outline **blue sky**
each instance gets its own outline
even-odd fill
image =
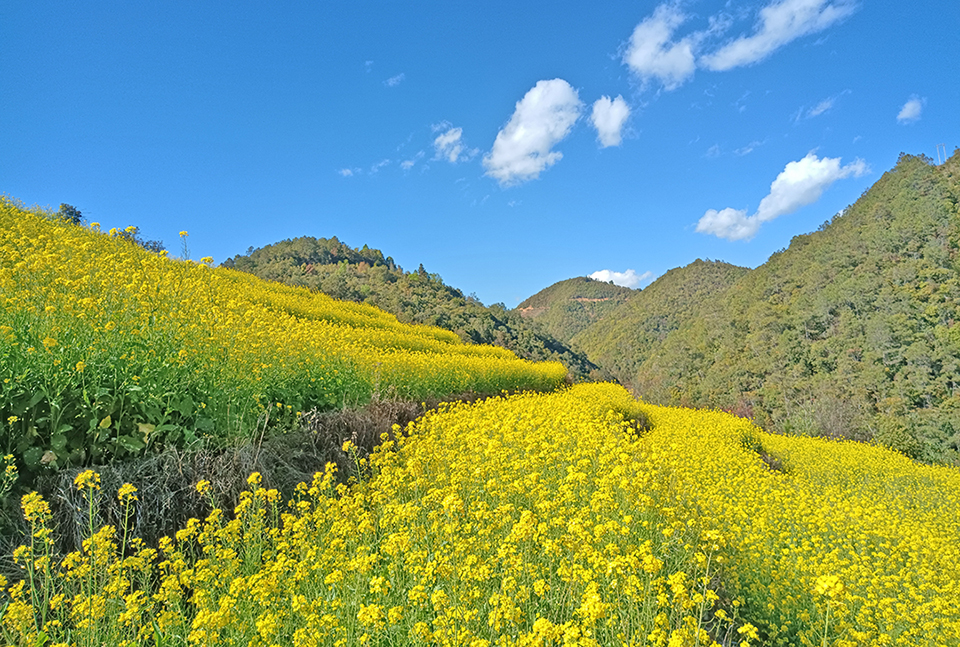
[[[511,306],[557,280],[593,274],[639,287],[671,268],[705,257],[753,267],[856,200],[904,152],[937,158],[937,143],[950,155],[960,143],[960,3],[937,1],[822,0],[541,3],[511,1],[470,4],[442,2],[260,3],[13,2],[0,4],[0,134],[0,191],[33,206],[73,205],[105,228],[133,225],[177,253],[179,230],[188,230],[192,257],[213,256],[216,262],[254,247],[296,236],[338,237],[347,244],[380,248],[409,271],[420,263],[466,293]]]

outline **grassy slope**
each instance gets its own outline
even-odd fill
[[[445,408],[427,415],[372,457],[367,479],[334,489],[330,473],[304,485],[280,522],[281,501],[253,475],[233,521],[217,509],[206,521],[191,523],[157,551],[136,549],[131,559],[121,563],[112,529],[100,531],[87,555],[77,555],[48,584],[67,598],[47,611],[53,642],[70,630],[81,644],[118,644],[141,633],[142,642],[221,644],[458,644],[713,645],[752,638],[750,644],[778,645],[957,644],[960,639],[960,471],[920,465],[883,448],[813,439],[769,436],[730,414],[638,405],[622,387],[591,383],[553,394],[526,394]],[[3,627],[11,644],[35,646],[43,589],[36,598],[14,593]],[[655,427],[640,433],[628,419],[647,415]],[[20,556],[28,562],[43,552],[43,533],[33,550]],[[38,502],[27,505],[38,525],[44,521]],[[132,594],[130,577],[150,595]],[[784,467],[769,469],[771,455]]]
[[[369,305],[338,301],[320,293],[264,281],[248,274],[158,256],[114,235],[59,221],[2,199],[0,203],[0,420],[0,448],[31,470],[135,456],[171,445],[182,446],[202,436],[222,443],[249,436],[261,423],[294,423],[297,412],[362,404],[377,396],[421,399],[471,391],[490,393],[504,389],[556,387],[567,373],[560,364],[536,364],[521,360],[504,348],[466,344],[449,330],[401,323],[392,315]]]

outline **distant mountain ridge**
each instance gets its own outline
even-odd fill
[[[538,361],[552,360],[564,363],[574,380],[610,377],[582,354],[525,320],[522,316],[499,305],[487,307],[472,297],[465,297],[461,291],[444,283],[439,275],[426,272],[422,265],[414,272],[406,272],[381,251],[367,247],[353,248],[334,238],[326,239],[306,236],[282,241],[229,258],[221,265],[253,274],[261,278],[316,289],[338,299],[370,304],[393,314],[404,323],[428,324],[452,331],[468,342],[501,346],[510,350],[522,358]]]
[[[795,237],[789,246],[754,270],[703,260],[671,271],[568,339],[648,402],[722,408],[748,415],[769,428],[796,433],[876,440],[913,456],[933,461],[960,461],[960,152],[939,166],[924,156],[903,155],[857,202],[812,233]]]
[[[637,291],[586,277],[578,277],[555,283],[520,303],[516,309],[522,316],[537,323],[549,334],[567,343],[578,333],[601,319],[618,306],[629,300]]]

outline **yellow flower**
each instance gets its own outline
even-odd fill
[[[92,470],[85,470],[77,475],[74,481],[74,483],[78,490],[88,488],[92,490],[96,490],[100,489],[100,475]]]
[[[77,362],[75,366],[75,370],[79,373],[82,373],[86,367],[86,363],[82,360]]]
[[[38,522],[42,519],[50,516],[51,512],[49,505],[36,491],[23,496],[21,502],[21,506],[26,520],[32,523]]]
[[[54,338],[50,337],[45,337],[42,341],[43,346],[48,349],[52,348],[58,345],[58,341]]]
[[[750,623],[746,623],[736,630],[740,635],[744,637],[744,640],[759,640],[759,635],[757,627]]]
[[[136,487],[129,483],[125,483],[118,489],[118,499],[123,503],[127,503],[135,501],[138,501],[137,492],[138,491]]]
[[[843,595],[845,588],[843,582],[835,575],[824,575],[817,578],[815,585],[815,592],[819,595],[823,595],[831,599],[834,599]]]

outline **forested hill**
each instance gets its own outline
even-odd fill
[[[316,289],[338,299],[370,304],[396,315],[401,322],[434,325],[454,332],[467,342],[496,345],[509,349],[520,357],[537,361],[554,360],[564,364],[575,380],[602,377],[601,371],[583,355],[524,320],[522,316],[498,304],[488,307],[471,297],[465,297],[461,291],[443,283],[439,275],[426,272],[422,265],[415,272],[406,272],[380,251],[366,246],[358,249],[349,247],[335,238],[298,237],[249,251],[225,261],[222,266],[245,271],[265,279]]]
[[[535,321],[550,335],[565,342],[569,342],[575,335],[600,319],[633,296],[638,291],[585,277],[579,277],[558,282],[530,297],[518,305],[516,310],[526,318]]]
[[[717,261],[698,260],[686,266],[670,270],[640,292],[633,291],[632,297],[617,307],[600,320],[573,337],[571,341],[594,361],[612,373],[625,384],[630,384],[635,378],[639,368],[657,346],[684,321],[694,316],[700,304],[706,299],[725,290],[747,273],[748,269]]]
[[[937,167],[929,158],[906,155],[852,206],[813,233],[795,237],[789,246],[753,271],[744,271],[730,286],[702,299],[682,295],[679,287],[668,289],[670,273],[573,340],[594,360],[611,367],[644,398],[655,402],[728,408],[750,415],[766,426],[784,431],[877,440],[927,460],[957,460],[960,455],[960,185],[960,153]],[[678,313],[676,330],[661,330],[656,313]]]

